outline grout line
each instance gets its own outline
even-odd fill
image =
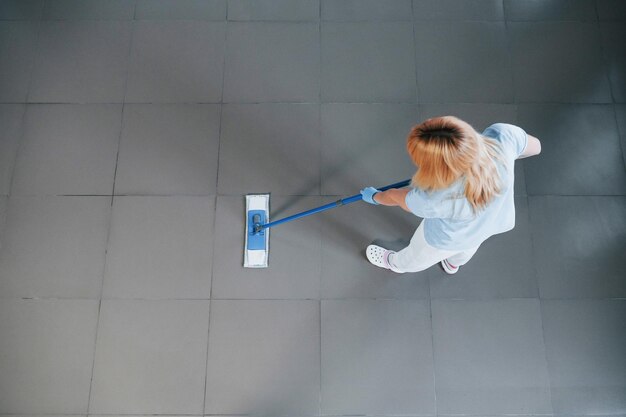
[[[137,298],[103,297],[102,301],[179,301],[183,302],[192,301],[280,301],[288,302],[299,301],[395,301],[412,302],[428,300],[428,298],[404,298],[382,297],[339,297],[335,298],[331,297],[311,298],[214,298],[210,299],[206,298]],[[565,297],[557,298],[539,297],[536,296],[532,297],[491,297],[481,298],[437,297],[430,300],[454,302],[481,302],[488,301],[525,300],[537,299],[545,301],[626,301],[626,297]],[[95,301],[100,300],[95,298],[43,296],[39,297],[0,297],[0,300],[48,301]]]
[[[0,102],[0,104],[43,105],[82,105],[80,106],[117,105],[125,104],[132,105],[177,106],[184,105],[218,105],[222,104],[237,105],[278,105],[282,104],[305,105],[313,105],[320,104],[324,105],[345,104],[370,105],[403,105],[407,106],[426,105],[514,105],[557,105],[580,106],[606,106],[614,104],[624,104],[624,102],[618,102],[608,101],[600,102],[568,101],[504,101],[500,102],[494,101],[436,101],[428,100],[417,103],[414,101],[394,101],[389,101],[277,101],[188,101],[166,102],[128,101],[106,102],[81,102],[75,101],[57,102],[5,101]]]
[[[437,392],[436,369],[435,351],[434,340],[435,336],[434,331],[433,318],[432,307],[433,301],[430,297],[430,280],[428,280],[429,286],[429,297],[428,301],[430,318],[429,316],[431,336],[431,341],[433,372],[432,371],[433,385],[434,401],[435,411],[435,415],[439,415],[438,410]]]
[[[319,87],[318,92],[318,139],[319,143],[318,162],[319,162],[318,177],[319,183],[318,192],[321,196],[323,187],[322,176],[323,171],[322,168],[323,159],[322,152],[323,141],[322,134],[322,18],[322,0],[319,0],[318,5],[319,19],[318,26],[319,30],[318,37],[319,44],[318,45],[319,50],[318,55],[319,59],[318,78]],[[318,314],[319,324],[318,328],[319,334],[319,379],[318,402],[318,413],[321,417],[323,404],[322,389],[322,324],[322,309],[321,292],[323,272],[322,273],[323,265],[322,257],[323,255],[323,233],[320,229],[319,239],[320,263],[318,271],[318,296],[320,299],[318,303]]]
[[[553,390],[553,384],[548,358],[548,354],[546,342],[545,343],[546,335],[543,321],[544,315],[544,310],[542,300],[538,298],[539,307],[540,325],[541,323],[542,338],[541,338],[544,350],[545,367],[548,385],[548,389],[551,409],[554,415]]]
[[[415,87],[415,102],[419,107],[420,101],[421,96],[419,92],[418,73],[417,50],[416,25],[415,12],[414,7],[414,3],[415,2],[411,1],[411,17],[413,38],[412,41],[413,47],[414,65]],[[419,116],[419,108],[418,110],[418,118]]]

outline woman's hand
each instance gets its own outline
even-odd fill
[[[374,195],[379,193],[381,192],[377,189],[373,187],[366,187],[360,191],[361,195],[363,196],[363,200],[371,204],[378,205],[379,203],[375,200],[374,199]]]
[[[406,204],[405,199],[410,189],[391,189],[381,192],[372,187],[368,187],[360,191],[364,200],[371,204],[390,206],[398,206],[406,211],[410,212],[410,211]]]

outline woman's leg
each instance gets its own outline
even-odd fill
[[[478,249],[480,245],[474,248],[457,253],[445,259],[453,266],[458,267],[464,265],[471,259]]]
[[[409,245],[400,251],[389,256],[389,264],[398,272],[418,272],[426,269],[442,260],[454,255],[458,252],[438,249],[431,246],[425,241],[423,227],[423,221],[417,229],[414,234]]]

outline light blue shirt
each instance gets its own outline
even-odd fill
[[[408,207],[415,215],[424,218],[424,234],[426,242],[433,247],[446,250],[466,250],[476,247],[492,235],[505,232],[513,229],[515,222],[514,191],[514,162],[525,149],[527,145],[527,136],[524,130],[514,125],[499,123],[487,128],[481,135],[497,140],[501,147],[502,161],[497,161],[501,184],[501,191],[485,208],[475,214],[471,205],[464,195],[464,177],[458,180],[446,189],[428,192],[415,187],[408,193],[405,200]]]

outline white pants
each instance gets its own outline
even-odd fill
[[[422,222],[415,232],[408,246],[400,251],[389,256],[389,262],[393,268],[399,272],[416,272],[424,270],[435,264],[445,259],[451,264],[458,267],[467,263],[477,251],[480,245],[470,249],[462,251],[452,251],[440,249],[430,246],[425,240],[423,227],[425,222]]]

